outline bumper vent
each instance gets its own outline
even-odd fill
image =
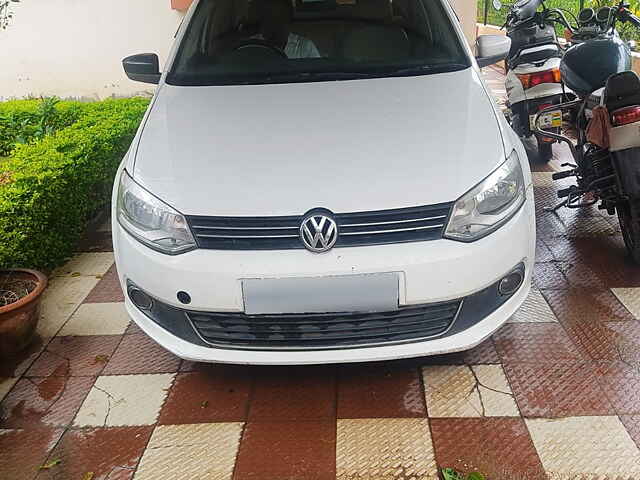
[[[339,231],[339,236],[335,247],[362,246],[434,240],[441,238],[452,203],[390,210],[340,214],[336,214],[335,218]],[[222,217],[188,216],[187,220],[200,248],[223,250],[265,250],[298,249],[304,248],[299,236],[299,228],[304,216],[242,217]]]
[[[443,334],[450,328],[460,309],[462,300],[407,307],[391,312],[329,314],[281,315],[248,315],[241,313],[205,313],[187,312],[187,316],[203,341],[212,346],[268,350],[287,349],[319,349],[374,345],[426,339]]]

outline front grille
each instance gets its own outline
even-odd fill
[[[437,336],[446,332],[458,314],[462,301],[457,300],[448,302],[406,307],[390,312],[358,313],[289,314],[277,315],[247,315],[243,313],[205,313],[187,312],[187,316],[202,339],[209,345],[234,348],[261,349],[316,349],[383,344],[419,340]]]
[[[452,203],[444,203],[435,205],[400,209],[342,214],[336,214],[335,218],[339,231],[336,247],[361,246],[433,240],[441,238]],[[256,250],[299,249],[304,248],[299,236],[299,228],[304,216],[240,217],[222,217],[188,216],[187,220],[195,236],[199,247],[205,249],[234,250]]]

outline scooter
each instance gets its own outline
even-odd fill
[[[640,77],[631,70],[632,57],[629,45],[619,37],[616,27],[619,23],[629,23],[640,29],[640,19],[629,11],[629,5],[622,0],[616,7],[603,7],[596,12],[581,11],[577,30],[573,36],[574,45],[566,51],[560,66],[561,78],[579,97],[575,100],[546,108],[539,112],[535,121],[535,130],[538,135],[545,136],[567,143],[575,160],[575,164],[564,164],[570,169],[553,174],[554,180],[575,177],[575,184],[559,190],[557,195],[564,201],[549,210],[554,211],[561,207],[582,208],[596,206],[612,215],[617,214],[626,247],[634,261],[640,265]],[[545,128],[544,116],[557,110],[572,112],[576,119],[577,143],[567,137]]]
[[[559,66],[564,52],[558,41],[555,29],[555,23],[570,25],[561,10],[545,8],[544,0],[519,0],[511,6],[505,25],[508,35],[512,40],[512,46],[506,63],[508,71],[506,81],[508,115],[513,129],[523,139],[531,137],[534,133],[534,120],[540,111],[554,105],[560,104],[571,98],[571,94],[562,83]],[[558,110],[551,110],[540,119],[544,126],[557,134],[561,133],[563,121],[562,112]],[[552,157],[552,146],[557,140],[548,136],[537,136],[539,159],[547,163]],[[494,8],[499,9],[503,6],[499,0],[494,0]],[[537,11],[541,5],[543,11]]]

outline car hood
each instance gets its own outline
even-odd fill
[[[462,71],[414,77],[250,86],[183,87],[164,85],[160,89],[142,132],[130,170],[137,182],[184,214],[233,216],[301,215],[314,208],[322,207],[338,213],[407,207],[454,201],[485,177],[504,160],[504,149],[496,114],[476,72],[470,68]]]

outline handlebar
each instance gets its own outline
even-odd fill
[[[633,14],[627,11],[626,20],[633,24],[635,27],[640,28],[640,18]]]

